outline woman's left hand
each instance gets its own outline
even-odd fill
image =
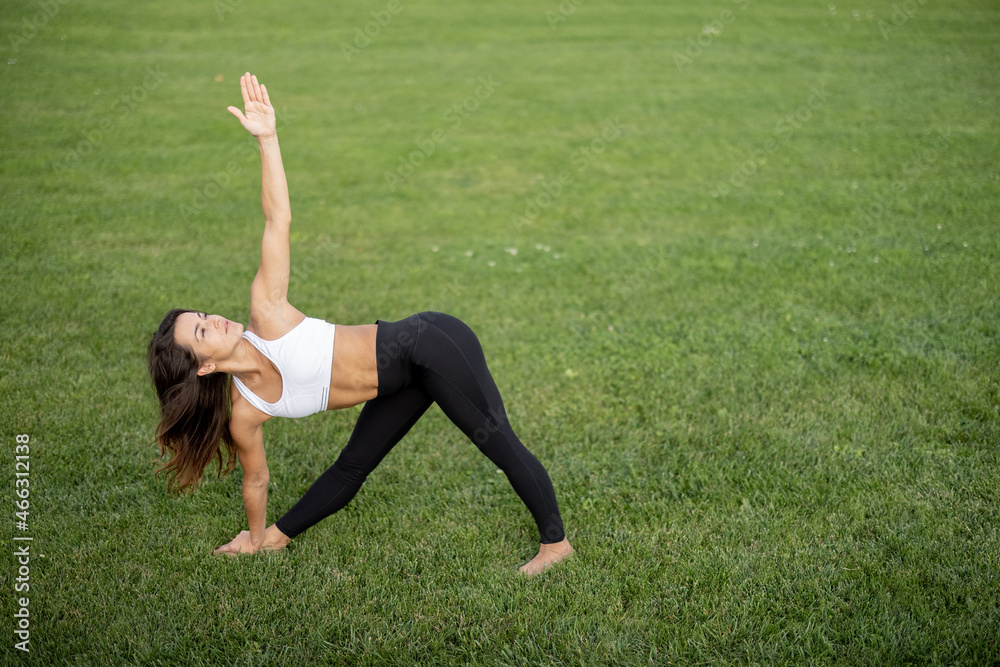
[[[225,554],[231,556],[235,556],[241,554],[251,554],[255,553],[259,550],[253,546],[249,530],[244,530],[237,535],[232,541],[227,544],[221,546],[212,553],[217,554]]]
[[[241,90],[245,108],[245,113],[233,106],[228,106],[228,111],[238,118],[245,129],[253,136],[262,139],[276,135],[276,117],[275,112],[270,102],[266,87],[260,84],[255,76],[247,73],[241,77]]]

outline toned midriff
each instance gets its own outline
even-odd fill
[[[378,379],[376,356],[376,338],[377,324],[355,326],[337,325],[335,339],[328,405],[329,410],[349,408],[377,397]]]

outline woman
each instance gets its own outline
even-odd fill
[[[221,475],[225,448],[228,473],[238,458],[244,474],[242,492],[249,527],[215,552],[232,555],[284,548],[295,536],[347,504],[371,472],[433,402],[502,470],[533,516],[542,539],[538,555],[519,569],[532,576],[574,553],[565,535],[552,484],[544,468],[515,436],[475,334],[458,319],[439,313],[422,313],[400,321],[358,326],[335,325],[306,316],[286,301],[290,269],[289,236],[291,216],[288,191],[277,139],[275,116],[265,87],[247,72],[240,80],[245,109],[227,108],[257,140],[261,158],[262,205],[265,219],[260,265],[251,287],[250,325],[246,326],[197,311],[172,310],[164,319],[148,346],[150,371],[163,413],[156,435],[162,455],[173,454],[165,467],[170,485],[182,489],[197,484],[206,466],[216,457]],[[349,441],[334,464],[318,479],[296,505],[271,526],[266,526],[268,471],[263,440],[263,424],[273,417],[301,417],[321,411],[345,408],[365,403]]]

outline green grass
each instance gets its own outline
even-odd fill
[[[27,39],[24,20],[43,15],[38,3],[11,0],[0,17],[0,225],[0,429],[4,442],[3,493],[14,503],[14,435],[31,435],[31,503],[30,533],[31,661],[40,664],[289,665],[312,664],[994,664],[1000,661],[1000,317],[998,313],[1000,156],[1000,12],[988,1],[872,3],[862,9],[836,3],[582,3],[552,29],[559,3],[408,3],[350,63],[342,49],[385,3],[68,2]],[[382,465],[347,509],[299,537],[286,552],[234,561],[210,555],[245,525],[238,472],[176,499],[153,474],[155,402],[144,365],[145,345],[165,311],[177,305],[245,320],[261,229],[257,159],[226,106],[238,102],[238,75],[257,72],[276,102],[294,214],[292,302],[311,315],[350,325],[438,308],[462,317],[478,331],[517,430],[553,476],[577,558],[532,581],[513,573],[537,546],[533,523],[501,475],[434,408]],[[346,442],[357,410],[267,424],[271,520],[292,505]],[[2,567],[3,663],[25,658],[14,646],[16,558]],[[438,129],[443,140],[391,191],[385,179]],[[458,122],[447,114],[491,75],[500,85]],[[733,13],[719,34],[702,33],[725,9]],[[893,26],[894,7],[916,6],[913,16]],[[703,48],[680,68],[689,39]],[[611,120],[624,129],[597,142]]]

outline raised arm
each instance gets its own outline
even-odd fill
[[[256,77],[247,72],[241,78],[241,90],[244,102],[244,111],[232,106],[227,109],[239,119],[243,127],[257,139],[261,160],[261,199],[265,222],[262,242],[260,266],[251,288],[251,319],[259,333],[266,338],[278,338],[304,317],[288,304],[287,298],[290,270],[290,254],[289,243],[291,212],[288,188],[276,131],[276,117],[265,86],[260,85]]]

